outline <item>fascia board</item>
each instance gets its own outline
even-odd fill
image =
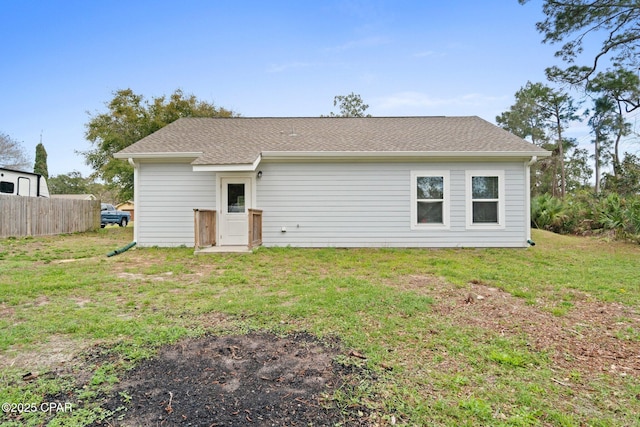
[[[459,151],[441,151],[419,152],[344,152],[322,151],[293,152],[285,151],[265,151],[261,153],[264,160],[289,160],[322,159],[341,160],[339,159],[352,160],[355,158],[372,158],[389,159],[394,158],[398,159],[435,158],[471,159],[480,157],[485,158],[530,158],[534,156],[541,157],[551,156],[551,152],[545,150],[543,151],[525,151],[519,152],[505,151],[501,152],[491,151],[481,151],[475,152],[467,151],[463,152]]]
[[[126,159],[130,158],[135,159],[159,159],[182,158],[180,159],[189,158],[196,158],[202,155],[204,152],[160,152],[138,153],[125,153],[119,152],[114,154],[114,158],[122,159]]]
[[[253,163],[249,164],[225,164],[211,165],[201,164],[193,165],[193,171],[196,172],[212,171],[213,172],[252,172],[256,170],[258,165],[262,161],[262,156],[258,156],[258,157]]]

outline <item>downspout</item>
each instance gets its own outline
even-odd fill
[[[134,204],[137,204],[139,199],[139,187],[138,183],[139,177],[139,164],[136,164],[133,158],[128,158],[128,163],[133,167],[134,171]],[[133,243],[136,243],[138,240],[138,232],[139,228],[136,223],[134,226],[134,230]],[[133,205],[137,207],[135,207],[135,217],[137,222],[140,213],[139,206]]]
[[[111,257],[122,253],[126,251],[136,245],[136,242],[134,241],[123,247],[112,251],[108,253],[107,252],[107,257]]]
[[[533,164],[537,162],[537,156],[533,155],[529,161],[525,163],[525,193],[528,197],[525,197],[525,220],[526,240],[526,244],[531,246],[535,246],[535,242],[531,238],[531,184],[530,169]]]

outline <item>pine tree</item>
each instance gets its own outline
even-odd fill
[[[39,174],[43,176],[48,179],[47,153],[41,141],[36,147],[35,161],[34,168],[34,173]]]

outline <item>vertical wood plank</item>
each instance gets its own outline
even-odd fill
[[[91,201],[42,198],[7,195],[0,195],[0,238],[11,237],[36,236],[61,234],[90,231],[94,231],[100,227],[100,201],[95,200]]]

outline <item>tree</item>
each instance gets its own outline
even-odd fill
[[[571,146],[571,141],[566,140],[563,135],[570,122],[577,119],[577,107],[571,97],[565,92],[553,89],[541,83],[528,83],[515,93],[516,103],[510,107],[510,110],[496,117],[496,122],[502,127],[523,138],[530,138],[535,144],[553,152],[551,158],[543,160],[534,173],[548,174],[546,180],[550,182],[552,195],[559,195],[563,197],[566,191],[565,155],[566,149],[565,145]],[[542,183],[532,180],[533,189],[540,188]],[[550,144],[552,140],[556,140],[554,144]]]
[[[231,117],[236,115],[234,112],[197,99],[194,95],[186,95],[180,90],[176,90],[168,99],[164,96],[147,101],[143,96],[135,94],[130,88],[114,92],[114,98],[107,104],[108,112],[91,116],[86,126],[85,136],[95,148],[79,153],[85,157],[85,162],[93,168],[97,177],[103,178],[108,187],[117,191],[119,200],[131,200],[133,196],[133,168],[127,163],[113,158],[114,153],[121,150],[181,117]]]
[[[588,123],[594,136],[594,155],[595,187],[595,194],[600,193],[600,177],[601,179],[600,167],[605,161],[602,154],[603,149],[610,144],[609,134],[615,123],[615,112],[613,103],[608,97],[600,97],[594,101],[594,107],[589,117]]]
[[[555,54],[568,64],[574,64],[584,50],[584,43],[591,37],[602,37],[603,39],[599,48],[592,59],[590,65],[570,65],[565,71],[556,66],[547,69],[547,76],[554,81],[562,81],[576,85],[586,83],[600,66],[603,59],[608,58],[614,66],[620,68],[637,69],[638,65],[637,51],[640,46],[640,1],[632,0],[544,0],[543,12],[546,16],[545,20],[537,23],[536,28],[544,36],[543,43],[564,43]],[[626,100],[628,110],[631,111],[640,107],[640,98]],[[530,0],[519,0],[519,4],[525,4]]]
[[[84,194],[89,193],[88,189],[91,182],[91,178],[84,178],[79,171],[73,171],[67,174],[62,174],[50,177],[47,182],[48,184],[48,188],[51,194]]]
[[[39,174],[45,177],[45,178],[49,178],[47,162],[47,153],[41,141],[36,147],[34,169],[34,173]]]
[[[109,202],[114,202],[117,195],[112,191],[106,188],[104,184],[95,182],[91,176],[87,177],[83,177],[79,171],[73,171],[69,173],[53,176],[48,179],[48,187],[51,194],[93,194],[97,199]]]
[[[365,104],[361,98],[361,96],[352,92],[348,95],[342,96],[344,95],[334,96],[333,106],[339,106],[340,112],[337,114],[331,112],[328,117],[371,117],[370,113],[365,115],[365,111],[369,108],[369,105]]]
[[[28,171],[31,163],[26,152],[20,143],[9,136],[0,132],[0,167],[10,169],[15,169],[23,171]]]
[[[556,137],[557,145],[559,151],[558,155],[560,168],[560,196],[564,198],[566,191],[565,154],[564,146],[566,142],[563,136],[563,132],[569,125],[571,121],[578,119],[577,112],[578,107],[567,93],[557,90],[553,90],[549,89],[546,99],[542,101],[547,103],[543,106],[547,111],[552,122],[552,127]]]
[[[602,107],[606,104],[609,108],[609,118],[606,129],[607,133],[613,137],[613,153],[611,154],[614,174],[617,176],[620,170],[620,163],[619,146],[623,137],[630,135],[631,131],[631,125],[627,121],[623,110],[623,106],[628,105],[627,100],[632,99],[640,99],[640,79],[636,73],[620,68],[618,69],[597,74],[586,86],[587,93],[598,96]]]
[[[570,154],[566,172],[567,176],[567,191],[574,194],[577,190],[584,189],[591,189],[590,180],[593,174],[593,172],[589,164],[589,154],[587,150],[574,147],[573,151]]]
[[[511,106],[509,110],[496,117],[496,121],[498,125],[512,133],[524,139],[529,139],[533,144],[541,146],[549,141],[546,133],[548,117],[542,107],[540,101],[547,92],[547,88],[541,83],[535,83],[527,82],[525,86],[520,88],[515,95],[516,103]]]
[[[640,194],[640,159],[637,155],[626,153],[620,164],[620,172],[617,176],[609,174],[605,174],[603,178],[604,185],[603,186],[606,191],[613,192],[623,195],[636,195]]]

